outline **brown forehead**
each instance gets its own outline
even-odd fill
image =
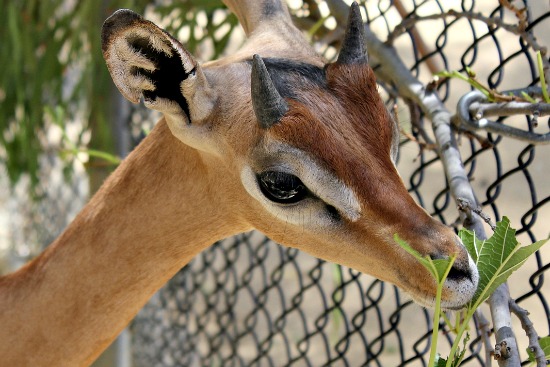
[[[383,102],[378,94],[374,74],[368,66],[356,65],[346,66],[331,64],[326,69],[326,85],[303,89],[300,101],[290,101],[290,111],[281,121],[270,129],[269,134],[273,134],[278,139],[309,153],[347,183],[357,189],[364,186],[365,175],[384,175],[388,167],[393,169],[390,157],[392,123]]]

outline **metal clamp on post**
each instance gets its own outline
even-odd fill
[[[489,102],[486,96],[479,91],[474,90],[461,97],[457,105],[457,120],[461,127],[471,131],[482,129],[489,132],[509,137],[532,144],[539,145],[550,144],[550,132],[545,134],[541,134],[512,127],[499,122],[491,121],[487,117],[493,116],[506,116],[526,114],[536,115],[537,117],[550,115],[550,104],[546,103],[539,103],[519,102],[515,101],[509,102]],[[521,89],[502,93],[505,94],[520,94]],[[532,93],[538,94],[536,89],[531,88],[523,90]]]

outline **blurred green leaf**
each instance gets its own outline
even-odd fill
[[[539,339],[539,344],[545,355],[545,359],[550,359],[550,335]],[[535,355],[531,349],[527,347],[528,358],[529,356],[529,361],[534,362],[535,362]]]
[[[114,142],[111,129],[112,97],[118,95],[109,75],[101,54],[100,35],[102,23],[111,13],[120,8],[128,8],[142,14],[155,13],[168,20],[167,30],[177,36],[182,28],[189,28],[189,38],[181,40],[194,54],[202,45],[208,43],[213,52],[207,56],[216,58],[224,53],[234,30],[239,27],[236,17],[230,14],[219,0],[188,0],[175,3],[162,1],[128,0],[76,1],[56,0],[40,1],[36,0],[20,1],[0,0],[0,88],[0,144],[5,151],[0,160],[5,165],[12,184],[18,181],[22,175],[29,175],[33,184],[37,184],[39,155],[44,151],[40,137],[44,137],[48,119],[47,107],[52,111],[60,108],[63,112],[63,119],[57,121],[64,130],[66,122],[84,117],[83,128],[91,130],[92,138],[89,147],[85,147],[78,141],[72,142],[80,149],[89,149],[114,157]],[[204,19],[205,14],[207,22],[205,27],[198,27],[198,19]]]

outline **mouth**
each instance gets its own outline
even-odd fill
[[[479,276],[477,269],[473,261],[470,257],[467,270],[457,268],[453,268],[450,272],[443,286],[443,296],[441,300],[440,306],[442,310],[456,311],[465,308],[475,295],[478,286]],[[436,301],[433,295],[422,294],[418,288],[414,287],[415,292],[407,292],[416,303],[427,308],[434,308]]]

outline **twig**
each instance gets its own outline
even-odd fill
[[[492,363],[491,364],[491,360],[494,354],[494,349],[491,343],[490,335],[491,335],[490,323],[488,321],[480,310],[476,310],[473,317],[477,320],[478,328],[480,332],[485,351],[485,366],[489,367]]]
[[[542,367],[546,366],[546,359],[545,354],[541,347],[540,347],[538,334],[534,328],[534,326],[528,316],[529,312],[521,307],[512,299],[510,299],[509,304],[511,312],[516,315],[520,321],[523,329],[524,329],[529,340],[529,344],[528,348],[533,352],[538,367]]]
[[[424,140],[426,146],[430,147],[430,149],[435,149],[435,143],[428,134],[423,125],[420,112],[419,106],[412,101],[408,99],[403,99],[409,109],[411,121],[411,125],[416,128],[419,134]]]
[[[488,149],[494,147],[494,144],[489,141],[488,139],[473,131],[470,131],[465,129],[460,126],[458,126],[453,123],[453,126],[455,130],[459,134],[466,136],[468,139],[472,140],[476,140],[480,145],[482,149]]]
[[[389,34],[386,42],[390,44],[399,36],[406,32],[418,22],[430,20],[438,20],[453,17],[456,19],[465,18],[469,20],[477,20],[483,22],[490,28],[494,29],[501,28],[509,32],[522,37],[527,44],[535,51],[544,50],[544,56],[546,53],[546,47],[540,45],[534,36],[525,32],[525,29],[515,24],[511,24],[504,22],[502,18],[498,17],[487,17],[480,13],[472,12],[459,12],[452,9],[446,12],[432,14],[424,16],[420,16],[408,17]]]
[[[424,57],[430,53],[427,45],[415,26],[413,25],[409,30],[416,44],[419,54]],[[430,57],[425,60],[428,68],[431,73],[434,74],[441,70],[441,69],[436,61],[433,57]],[[394,0],[393,5],[397,10],[402,19],[405,19],[408,15],[406,10],[401,1],[402,0]]]
[[[456,199],[459,210],[464,211],[465,211],[470,218],[471,216],[472,215],[467,212],[470,211],[476,214],[484,221],[490,226],[493,231],[496,229],[496,225],[494,224],[489,216],[483,212],[481,208],[477,206],[473,206],[470,201],[464,198],[458,198]]]
[[[423,127],[420,121],[420,115],[418,111],[418,107],[414,103],[410,101],[406,101],[408,107],[410,112],[411,126],[417,130],[419,134],[424,140],[424,141],[419,140],[412,134],[404,130],[404,128],[400,126],[400,134],[410,141],[414,142],[418,145],[420,150],[419,155],[425,150],[430,150],[434,151],[437,150],[437,145],[432,141]],[[393,108],[395,117],[399,121],[398,117],[397,106],[395,103]]]
[[[499,3],[504,7],[512,11],[518,19],[518,28],[522,30],[525,30],[528,25],[526,13],[527,8],[518,8],[507,0],[499,0]]]
[[[401,135],[408,139],[410,141],[417,143],[418,146],[420,150],[419,155],[425,150],[436,151],[437,149],[437,145],[435,144],[430,144],[419,140],[414,136],[406,131],[402,128],[400,128],[400,131]],[[413,160],[416,161],[418,157]]]
[[[476,78],[476,73],[471,69],[466,66],[466,75],[459,71],[442,71],[436,74],[428,86],[429,87],[433,85],[436,88],[445,81],[450,78],[457,78],[466,82],[484,95],[488,101],[493,103],[498,102],[526,102],[535,105],[542,105],[544,109],[549,106],[549,98],[545,96],[545,83],[543,67],[541,64],[539,67],[539,73],[541,77],[541,87],[531,86],[523,88],[501,92],[495,89],[492,89]],[[537,102],[537,96],[542,102]],[[540,53],[537,53],[537,58],[539,57]]]
[[[445,19],[453,16],[456,19],[465,18],[471,20],[477,20],[483,22],[490,28],[494,29],[501,28],[509,32],[519,36],[527,43],[529,47],[535,51],[540,51],[543,57],[543,59],[545,74],[550,73],[550,63],[547,58],[547,48],[539,44],[535,36],[530,33],[525,31],[525,27],[521,21],[517,25],[506,23],[499,17],[487,17],[480,13],[472,12],[458,12],[452,9],[446,12],[433,14],[425,16],[420,16],[408,17],[389,34],[386,42],[390,46],[396,38],[411,29],[416,23],[421,21]]]

